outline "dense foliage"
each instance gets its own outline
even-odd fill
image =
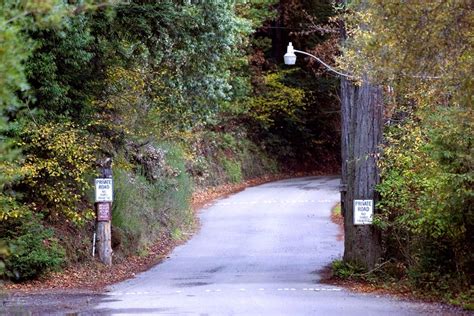
[[[245,40],[251,29],[251,21],[238,17],[232,1],[216,1],[199,4],[183,3],[179,1],[144,2],[138,1],[125,4],[84,2],[81,6],[50,0],[39,4],[34,1],[17,2],[9,1],[1,3],[0,64],[2,73],[0,108],[2,145],[0,162],[1,178],[0,189],[2,252],[9,275],[21,279],[31,278],[64,262],[65,252],[47,252],[58,248],[51,241],[53,230],[43,228],[43,224],[53,227],[67,244],[68,260],[81,260],[75,253],[85,253],[83,240],[90,227],[93,216],[89,185],[96,174],[97,164],[104,157],[115,157],[118,187],[134,179],[143,183],[142,188],[148,195],[134,197],[130,186],[115,206],[117,233],[128,234],[129,240],[136,240],[138,232],[153,241],[161,227],[180,229],[178,223],[190,222],[189,201],[191,186],[186,179],[183,152],[176,150],[195,127],[212,123],[224,102],[230,102],[241,84],[238,76],[232,76],[245,56]],[[131,223],[120,218],[133,200],[146,202],[160,201],[164,204],[137,209],[144,214],[134,214],[147,221],[128,230]],[[84,227],[76,243],[68,235],[68,225]],[[144,144],[167,138],[173,145],[154,145],[144,152]],[[178,169],[171,168],[168,161],[182,161]],[[147,243],[139,241],[127,246],[134,249]],[[40,215],[42,220],[31,221],[27,230],[24,225]],[[144,157],[151,149],[152,153],[147,161]],[[163,152],[163,156],[156,156],[156,152]]]
[[[378,189],[381,195],[380,212],[376,221],[383,231],[385,247],[384,260],[394,260],[399,275],[406,276],[418,287],[429,289],[469,289],[473,283],[474,256],[472,252],[474,227],[473,164],[473,87],[472,74],[474,70],[472,22],[473,18],[472,4],[468,1],[395,2],[377,1],[354,1],[348,9],[346,17],[349,38],[340,64],[349,71],[386,87],[386,123],[385,142],[380,163],[382,182]]]
[[[9,252],[5,259],[2,271],[9,277],[15,280],[23,280],[35,277],[45,272],[59,269],[64,264],[65,251],[59,242],[52,229],[44,227],[36,216],[29,215],[20,220],[1,223],[2,237],[9,245]]]
[[[3,1],[0,5],[0,242],[1,273],[18,280],[31,278],[69,263],[81,262],[90,256],[94,214],[91,184],[101,162],[108,157],[113,159],[116,201],[113,205],[113,244],[116,261],[130,254],[142,253],[164,233],[177,238],[184,226],[193,224],[189,205],[193,189],[234,182],[279,171],[279,166],[273,156],[287,169],[297,166],[299,162],[320,153],[320,168],[325,160],[337,166],[337,136],[322,131],[337,125],[337,111],[333,111],[328,122],[318,124],[319,111],[334,110],[334,82],[323,78],[327,85],[322,88],[305,71],[287,72],[279,69],[282,53],[274,42],[281,35],[288,36],[288,30],[282,28],[278,36],[267,27],[278,21],[287,21],[288,7],[298,7],[304,2],[271,0],[231,1],[97,1],[65,2],[61,0],[33,1]],[[331,10],[330,1],[315,1],[321,5],[304,7],[314,13],[324,6],[323,20]],[[307,86],[300,82],[307,82],[318,93],[306,93]],[[318,35],[311,40],[312,45],[324,39]],[[304,164],[300,169],[315,168],[310,164]]]
[[[258,120],[251,124],[254,134],[277,159],[293,170],[324,170],[328,173],[338,173],[340,166],[340,116],[338,94],[338,78],[324,71],[324,67],[313,59],[298,54],[297,67],[285,66],[281,65],[289,41],[293,42],[296,49],[309,52],[321,57],[326,62],[331,64],[337,51],[337,32],[331,22],[336,13],[332,1],[324,0],[303,1],[299,0],[284,0],[279,3],[277,17],[258,30],[252,37],[252,53],[250,60],[254,98],[251,102],[264,100],[265,104],[276,106],[274,110],[265,112],[266,120],[261,120],[264,116],[256,117],[261,111],[254,113],[253,118]],[[295,107],[290,107],[290,112],[284,110],[281,106],[285,103],[284,98],[288,98],[293,102],[302,101]],[[285,90],[277,85],[287,86]],[[280,81],[275,83],[276,77]]]

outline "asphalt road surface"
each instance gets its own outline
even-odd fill
[[[339,179],[335,177],[313,177],[279,181],[247,189],[242,192],[221,200],[202,210],[200,217],[202,226],[200,232],[186,244],[175,249],[168,260],[131,280],[113,286],[99,305],[91,312],[99,314],[223,315],[416,315],[438,313],[434,306],[372,295],[355,294],[341,288],[319,283],[322,271],[335,259],[341,258],[343,250],[343,241],[338,240],[339,228],[329,220],[331,208],[339,201]]]

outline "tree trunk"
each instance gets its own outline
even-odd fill
[[[108,266],[112,265],[112,258],[111,235],[111,221],[98,221],[97,224],[97,245],[98,255],[101,262]]]
[[[341,190],[342,212],[344,216],[345,244],[344,261],[357,263],[368,269],[373,268],[381,256],[381,250],[380,231],[372,225],[353,225],[353,201],[356,199],[377,201],[375,187],[379,182],[379,175],[376,162],[382,137],[383,117],[382,91],[380,87],[376,87],[365,81],[359,88],[346,79],[342,79],[341,86],[342,143],[342,181]]]

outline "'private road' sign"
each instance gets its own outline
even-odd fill
[[[113,182],[112,178],[99,178],[95,179],[95,201],[98,202],[112,202],[113,200]]]
[[[373,200],[354,200],[354,225],[369,225],[373,223]]]

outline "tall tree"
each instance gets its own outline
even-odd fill
[[[341,139],[342,165],[341,196],[341,206],[344,217],[345,244],[344,251],[344,261],[358,264],[367,269],[372,269],[380,260],[382,252],[381,241],[381,234],[379,228],[371,224],[356,225],[354,200],[371,200],[375,212],[375,206],[378,201],[378,195],[375,188],[380,182],[380,176],[377,162],[380,155],[380,147],[382,143],[383,121],[383,105],[382,90],[376,81],[369,79],[366,73],[371,66],[370,61],[366,60],[358,72],[352,67],[347,68],[353,75],[351,79],[343,78],[341,85],[341,101],[342,135]],[[342,28],[341,35],[345,42],[352,40],[346,37],[346,31]],[[365,4],[362,0],[358,7],[354,5],[355,10],[363,10]],[[347,6],[347,1],[341,1],[341,6]],[[366,27],[361,20],[359,27]]]
[[[402,3],[372,0],[352,1],[346,19],[349,37],[344,48],[344,56],[340,60],[341,64],[360,76],[365,75],[372,82],[376,82],[386,87],[384,120],[386,124],[385,140],[381,157],[378,162],[381,167],[382,182],[378,189],[382,198],[376,218],[377,225],[382,229],[385,259],[398,259],[420,280],[446,274],[456,275],[464,284],[466,275],[471,275],[473,258],[467,249],[472,243],[473,218],[472,197],[472,155],[473,122],[472,117],[473,83],[471,74],[474,68],[472,32],[473,11],[471,1],[439,1]]]
[[[348,262],[357,263],[368,269],[372,268],[379,262],[381,255],[381,241],[380,230],[372,225],[355,225],[354,218],[354,200],[373,200],[375,205],[378,201],[376,187],[380,181],[380,177],[377,162],[380,151],[380,147],[382,140],[383,118],[383,104],[381,88],[365,81],[359,86],[346,79],[342,79],[341,90],[342,146],[342,171],[341,190],[342,212],[344,216],[344,230],[345,234],[344,243],[344,260]]]

